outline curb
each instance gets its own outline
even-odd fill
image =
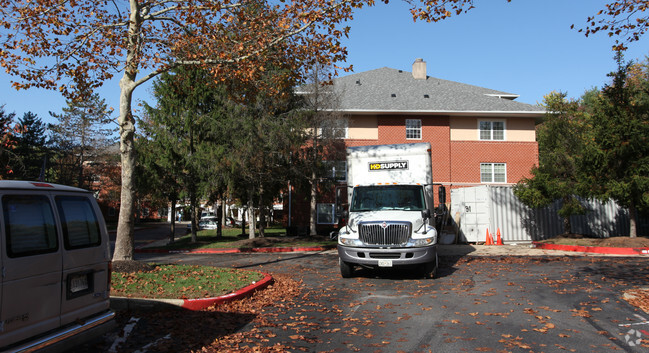
[[[551,244],[535,242],[532,242],[536,248],[550,250],[555,250],[592,253],[604,254],[625,255],[649,255],[649,248],[627,248],[605,247],[584,246],[570,245]]]
[[[135,253],[167,253],[171,254],[178,253],[201,254],[211,254],[234,253],[268,253],[291,252],[319,251],[323,251],[335,249],[335,244],[330,246],[306,247],[273,247],[251,248],[226,248],[220,249],[216,248],[196,249],[185,249],[173,250],[157,249],[141,248],[135,249]]]
[[[115,310],[139,308],[149,309],[167,305],[177,306],[189,310],[196,311],[204,309],[213,305],[217,305],[234,300],[243,298],[274,283],[272,276],[266,273],[260,273],[265,276],[262,280],[253,283],[234,292],[217,297],[194,299],[165,299],[143,298],[117,297],[110,297],[111,304],[111,308]]]

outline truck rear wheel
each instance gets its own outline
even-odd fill
[[[354,266],[350,264],[339,259],[340,270],[342,278],[348,278],[352,277],[353,269],[354,271]]]

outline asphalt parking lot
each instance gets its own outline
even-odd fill
[[[622,300],[623,290],[649,285],[649,268],[645,257],[572,256],[535,254],[526,256],[499,255],[492,252],[507,250],[505,246],[486,254],[474,250],[455,248],[440,257],[441,265],[437,278],[425,280],[401,271],[358,271],[353,279],[340,278],[335,251],[272,254],[137,254],[138,259],[146,262],[194,264],[251,269],[272,274],[277,279],[274,285],[244,300],[200,312],[193,312],[171,308],[154,311],[119,312],[120,331],[92,348],[116,352],[198,351],[215,352],[265,351],[328,352],[369,351],[373,352],[502,351],[550,352],[557,351],[611,351],[646,352],[649,348],[649,315]],[[115,346],[116,337],[126,337],[124,341]],[[130,334],[125,335],[124,330],[128,325]]]

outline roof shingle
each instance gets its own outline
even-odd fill
[[[377,69],[354,74],[334,79],[334,86],[339,98],[339,110],[348,112],[387,113],[392,112],[409,113],[454,114],[488,114],[499,113],[509,115],[531,115],[539,118],[546,110],[542,107],[514,101],[517,95],[509,93],[427,76],[426,80],[415,80],[410,72],[385,67]]]

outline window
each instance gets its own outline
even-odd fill
[[[327,170],[325,176],[326,178],[330,178],[337,181],[342,181],[346,180],[346,161],[324,161],[326,169]]]
[[[480,140],[490,140],[503,141],[505,138],[504,134],[505,132],[505,121],[479,121],[479,128]]]
[[[483,183],[506,183],[506,163],[483,163],[480,165],[481,181]]]
[[[55,252],[58,250],[58,242],[54,217],[53,212],[48,198],[44,196],[20,195],[6,195],[2,201],[4,218],[7,241],[7,253],[9,257],[20,257]]]
[[[348,120],[344,118],[338,119],[332,119],[323,121],[320,130],[320,135],[324,138],[332,138],[341,139],[348,138]]]
[[[101,243],[99,227],[99,223],[88,198],[68,196],[69,197],[56,197],[57,208],[60,214],[63,232],[65,249],[76,249],[97,246]]]
[[[423,189],[421,186],[405,185],[388,185],[384,186],[367,186],[355,187],[352,200],[351,211],[359,212],[383,210],[395,210],[420,211],[425,209],[425,202]]]
[[[406,119],[406,124],[405,122],[406,130],[406,139],[421,139],[422,137],[422,127],[421,120],[419,119]]]
[[[335,216],[335,204],[327,204],[321,203],[323,204],[317,204],[317,224],[334,224]]]

